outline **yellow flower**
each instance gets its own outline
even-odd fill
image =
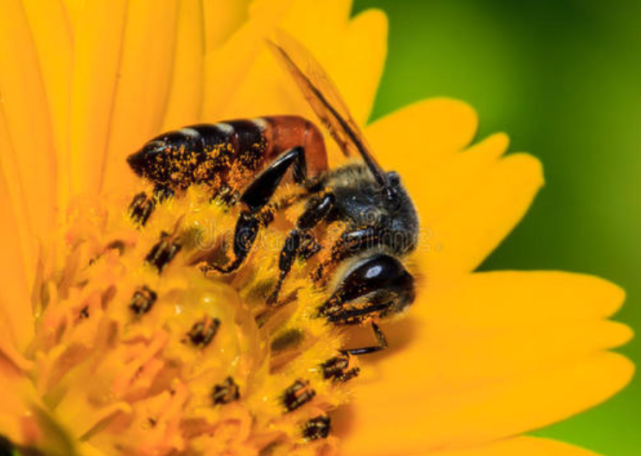
[[[251,305],[262,285],[277,271],[268,245],[260,246],[240,279],[206,278],[185,260],[171,264],[161,276],[142,261],[166,230],[168,243],[178,229],[184,237],[181,255],[230,234],[236,214],[212,203],[200,188],[161,203],[146,229],[138,231],[127,215],[127,205],[136,192],[149,190],[128,168],[125,158],[157,133],[190,124],[273,114],[299,114],[314,120],[314,114],[263,45],[266,36],[281,27],[305,44],[333,77],[360,125],[368,118],[385,59],[386,17],[373,9],[350,20],[351,1],[255,0],[248,12],[242,2],[227,0],[4,0],[0,5],[0,202],[2,246],[0,308],[0,433],[18,446],[36,448],[48,455],[163,454],[304,454],[474,456],[591,454],[574,446],[521,435],[569,417],[607,399],[628,383],[634,367],[625,357],[608,351],[632,337],[628,327],[606,320],[623,304],[624,291],[599,278],[561,272],[473,272],[522,217],[543,181],[540,163],[526,153],[503,156],[509,142],[501,133],[470,146],[478,124],[475,113],[464,103],[445,99],[421,101],[364,128],[383,165],[400,173],[422,216],[421,244],[413,260],[423,279],[419,296],[405,319],[384,324],[392,348],[369,359],[349,360],[362,369],[360,377],[340,385],[322,378],[319,363],[337,353],[351,334],[309,317],[320,298],[298,271],[299,299],[291,315],[262,321]],[[332,411],[332,431],[328,439],[304,438],[311,421]],[[283,395],[299,388],[297,396],[313,388],[317,396],[292,413],[283,410]],[[270,229],[266,241],[283,242],[283,233]],[[136,285],[154,282],[154,290]]]

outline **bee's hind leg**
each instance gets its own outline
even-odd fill
[[[256,239],[261,227],[268,225],[273,219],[273,210],[269,206],[269,202],[289,169],[292,168],[294,181],[299,184],[304,184],[307,179],[307,170],[305,156],[305,150],[301,147],[295,147],[283,153],[270,165],[259,174],[247,187],[241,196],[239,201],[243,204],[244,208],[237,222],[234,233],[233,249],[234,259],[226,265],[207,264],[207,268],[212,269],[225,274],[234,272],[241,266],[244,260],[248,255]]]

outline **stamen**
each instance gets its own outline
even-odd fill
[[[90,314],[89,315],[89,310],[88,306],[86,306],[82,308],[79,315],[79,319],[85,319],[89,318]]]
[[[227,404],[240,398],[240,394],[238,385],[234,381],[232,377],[227,377],[223,384],[217,385],[214,388],[212,395],[213,402],[217,405],[222,405]]]
[[[292,202],[290,215],[270,208],[258,215],[260,240],[234,275],[219,273],[202,274],[196,266],[203,258],[217,260],[227,256],[242,207],[223,206],[220,200],[212,201],[209,187],[191,187],[175,193],[146,185],[130,207],[129,218],[117,212],[80,208],[65,242],[74,250],[60,276],[47,278],[50,291],[38,325],[55,331],[42,331],[34,349],[38,357],[38,390],[68,422],[87,416],[83,437],[101,450],[131,454],[244,454],[295,453],[308,441],[310,455],[322,454],[334,441],[317,442],[330,434],[329,411],[349,400],[350,385],[339,384],[358,375],[357,358],[339,354],[344,345],[342,333],[323,319],[313,318],[328,297],[311,282],[308,275],[317,264],[299,256],[282,291],[278,305],[268,307],[264,298],[277,281],[279,253],[288,236],[280,221],[296,217],[306,201]],[[149,219],[146,230],[132,230],[132,222],[142,225]],[[65,390],[56,386],[64,376]],[[265,223],[273,217],[277,224]]]
[[[345,354],[330,359],[321,365],[324,379],[331,379],[337,382],[345,382],[357,376],[361,370],[358,366],[351,369],[348,369],[350,362],[349,354]]]
[[[286,331],[274,338],[271,344],[271,350],[275,352],[280,351],[287,349],[293,349],[300,345],[300,344],[304,339],[304,333],[299,329],[294,328]]]
[[[187,335],[191,339],[192,344],[200,348],[206,347],[214,338],[221,324],[220,320],[215,318],[195,323]]]
[[[322,415],[311,419],[304,424],[302,433],[303,437],[307,440],[315,440],[327,438],[330,432],[331,428],[331,419],[327,416]]]
[[[287,412],[291,412],[299,408],[314,398],[317,393],[309,387],[309,381],[296,380],[292,385],[285,390],[282,399],[283,404],[287,410]]]
[[[175,256],[181,249],[182,247],[179,243],[174,240],[172,236],[165,232],[161,232],[160,241],[153,247],[145,259],[146,261],[156,267],[160,274],[165,267]]]
[[[143,226],[146,224],[154,209],[156,204],[154,199],[148,197],[146,193],[142,192],[136,195],[135,195],[129,207],[129,212],[130,216],[134,222]]]
[[[126,246],[124,241],[120,240],[115,240],[111,242],[106,246],[106,250],[118,250],[119,254],[121,255],[124,253]]]
[[[147,286],[143,286],[143,287],[135,292],[130,302],[129,307],[137,315],[143,315],[149,312],[153,306],[157,299],[157,294]]]

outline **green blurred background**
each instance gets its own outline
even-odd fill
[[[543,160],[547,183],[525,220],[482,268],[487,269],[557,269],[590,273],[607,278],[623,286],[628,292],[627,304],[616,318],[638,328],[641,324],[641,280],[641,41],[641,1],[637,0],[482,0],[355,0],[355,13],[374,6],[385,10],[390,21],[389,56],[373,115],[374,119],[421,98],[444,95],[465,100],[477,109],[481,121],[479,138],[496,131],[507,131],[512,139],[511,150],[527,150]],[[610,456],[641,456],[641,381],[635,382],[612,400],[592,410],[535,434],[561,439]],[[641,365],[641,341],[636,340],[621,350]]]

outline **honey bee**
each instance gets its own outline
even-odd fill
[[[326,287],[332,274],[339,274],[327,300],[318,308],[318,317],[337,325],[371,324],[377,344],[345,351],[356,356],[379,351],[389,344],[376,322],[380,319],[402,313],[415,300],[415,279],[402,262],[417,246],[419,227],[417,212],[397,173],[384,171],[378,163],[364,137],[325,71],[303,47],[291,37],[281,35],[278,42],[267,42],[274,54],[287,70],[345,156],[359,159],[330,170],[323,135],[314,123],[299,116],[274,116],[191,126],[155,137],[127,159],[136,174],[152,181],[161,197],[197,184],[210,184],[215,196],[230,206],[240,204],[242,208],[235,227],[232,258],[223,264],[209,264],[210,268],[228,275],[239,269],[250,252],[260,230],[273,221],[273,196],[291,170],[291,181],[301,189],[305,208],[288,235],[279,257],[279,275],[275,287],[266,298],[268,304],[276,306],[282,285],[297,258],[310,259],[319,249],[324,239],[314,239],[315,228],[337,221],[343,222],[345,229],[332,246],[325,246],[330,252],[312,273],[313,282]],[[132,203],[131,212],[143,225],[153,210],[155,199],[139,195]]]

